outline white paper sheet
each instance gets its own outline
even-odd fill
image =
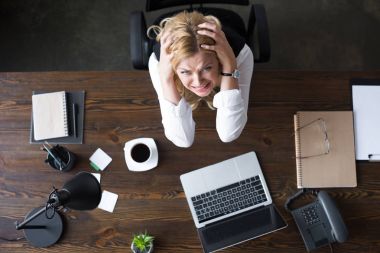
[[[100,183],[101,178],[101,174],[99,173],[90,173],[95,176],[99,183]]]
[[[118,197],[118,195],[114,193],[104,190],[102,194],[101,200],[98,206],[98,208],[112,213],[115,207]]]

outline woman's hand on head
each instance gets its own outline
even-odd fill
[[[170,31],[165,31],[161,37],[160,40],[160,53],[159,70],[161,79],[166,82],[168,81],[172,81],[173,79],[174,73],[171,62],[172,57],[172,53],[169,53],[169,48],[172,44],[174,39],[172,34],[171,36]]]
[[[169,31],[165,31],[160,39],[161,48],[160,49],[160,53],[159,70],[161,83],[162,87],[163,95],[165,99],[176,105],[180,102],[181,97],[175,85],[174,78],[174,71],[171,62],[173,55],[172,51],[169,54],[169,49],[172,44],[174,40],[174,36]]]
[[[215,51],[220,62],[222,66],[221,72],[232,73],[237,67],[236,59],[233,50],[228,42],[224,33],[215,23],[211,22],[206,22],[198,25],[199,29],[197,32],[202,35],[208,36],[215,41],[215,45],[210,45],[202,44],[201,47],[205,49]]]

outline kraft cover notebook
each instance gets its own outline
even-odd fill
[[[353,120],[353,115],[352,111],[299,111],[294,116],[295,142],[296,154],[297,188],[313,188],[336,187],[357,187],[354,139]]]
[[[31,131],[30,129],[30,143],[44,143],[45,140],[52,144],[83,144],[84,115],[84,111],[85,91],[74,91],[66,92],[68,91],[52,92],[47,93],[40,91],[33,91],[32,102]],[[61,137],[52,137],[52,132],[56,132],[53,136],[57,136],[58,132],[52,131],[51,125],[57,126],[55,128],[59,129],[59,133]],[[36,122],[44,123],[41,129],[35,127]],[[50,116],[47,116],[47,111],[56,113]],[[36,130],[43,133],[35,135]],[[44,96],[50,97],[47,101]],[[74,113],[73,104],[75,104],[75,111]],[[49,99],[54,97],[55,101]],[[37,123],[37,127],[39,127],[38,123]]]
[[[41,140],[61,137],[65,137],[69,135],[68,128],[67,117],[66,94],[63,90],[59,92],[53,92],[40,94],[36,94],[32,95],[32,105],[33,119],[34,139],[36,140]]]

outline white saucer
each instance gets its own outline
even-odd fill
[[[127,166],[130,171],[146,171],[152,169],[156,167],[158,163],[158,153],[156,144],[153,138],[139,138],[126,142],[125,145],[124,149],[125,159]],[[148,147],[150,151],[150,155],[148,159],[146,161],[142,162],[136,162],[131,156],[131,151],[133,147],[137,145],[138,144],[144,144]]]

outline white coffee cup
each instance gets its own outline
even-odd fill
[[[152,138],[140,138],[132,140],[125,143],[124,149],[125,159],[127,166],[130,171],[146,171],[152,169],[156,167],[158,163],[158,153],[156,144]]]

